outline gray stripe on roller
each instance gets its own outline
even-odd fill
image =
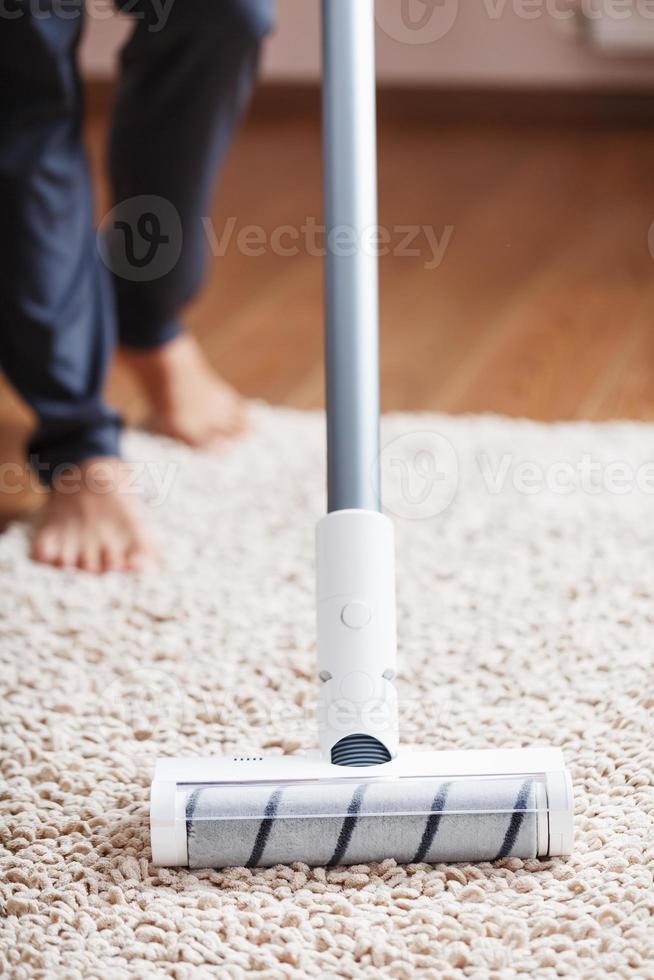
[[[446,806],[450,783],[445,783],[439,790],[434,798],[431,809],[432,811],[428,817],[420,844],[414,856],[412,863],[419,863],[423,862],[438,832],[443,812]]]
[[[268,839],[274,823],[278,808],[279,803],[282,797],[283,789],[279,788],[273,792],[266,806],[264,813],[264,817],[260,824],[250,857],[247,862],[246,866],[250,868],[259,866],[263,857]]]
[[[366,787],[364,783],[357,787],[348,808],[348,814],[344,820],[338,838],[334,852],[328,863],[329,866],[335,866],[341,863],[346,855],[347,849],[353,834],[361,807]]]
[[[511,816],[507,830],[502,844],[496,856],[496,860],[504,858],[510,855],[513,849],[522,824],[524,820],[526,807],[527,808],[533,784],[532,779],[527,779],[521,787],[514,806],[514,811]]]

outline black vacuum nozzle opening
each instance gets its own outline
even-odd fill
[[[331,751],[331,758],[332,764],[342,766],[362,767],[378,765],[389,762],[391,758],[390,752],[380,741],[372,736],[364,734],[352,734],[342,739],[334,745]]]

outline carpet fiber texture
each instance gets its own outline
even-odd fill
[[[128,434],[125,445],[148,499],[167,565],[161,574],[99,578],[30,564],[25,527],[13,526],[0,540],[0,623],[2,731],[0,973],[10,978],[247,977],[654,977],[654,692],[652,666],[654,623],[654,428],[634,423],[545,425],[487,417],[393,416],[384,422],[382,463],[389,507],[397,527],[401,708],[404,742],[441,748],[560,744],[571,767],[576,793],[576,843],[571,860],[400,867],[394,862],[324,871],[303,866],[195,872],[154,868],[149,862],[148,791],[154,757],[252,749],[289,753],[315,744],[313,531],[324,508],[323,418],[260,406],[252,435],[216,459],[143,434]]]

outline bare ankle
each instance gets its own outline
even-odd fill
[[[195,338],[189,334],[182,334],[163,346],[147,351],[124,350],[123,354],[128,364],[139,378],[149,401],[152,414],[151,427],[154,431],[173,437],[195,447],[218,448],[228,439],[241,433],[247,426],[247,411],[243,400],[236,391],[215,372]]]

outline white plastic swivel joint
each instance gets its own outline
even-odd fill
[[[382,762],[396,755],[398,743],[398,707],[394,681],[396,670],[396,638],[394,532],[392,522],[381,513],[367,510],[342,510],[330,513],[317,525],[317,639],[320,686],[319,707],[319,732],[321,752],[326,760],[339,761],[334,749],[344,738],[357,735],[380,743],[378,761]]]

